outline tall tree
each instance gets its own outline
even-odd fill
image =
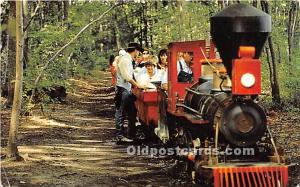
[[[9,4],[10,8],[8,22],[8,38],[9,36],[8,43],[8,63],[7,67],[8,71],[7,90],[8,94],[7,93],[8,99],[7,105],[9,106],[12,106],[13,102],[14,88],[15,70],[16,52],[16,29],[15,31],[16,25],[16,2],[14,1],[10,1]]]
[[[23,50],[24,62],[23,67],[26,68],[28,63],[28,55],[29,45],[28,30],[30,22],[28,21],[30,21],[29,12],[29,5],[27,0],[23,0],[23,21],[24,19],[23,23],[24,27],[23,26],[24,30],[23,28],[24,36],[24,48],[23,46],[24,52]]]
[[[278,76],[276,60],[273,44],[272,38],[273,37],[269,36],[267,41],[268,43],[268,49],[270,53],[271,58],[268,59],[268,61],[270,69],[270,74],[270,79],[272,94],[272,101],[275,103],[281,103],[280,92],[278,80]],[[262,0],[261,3],[262,10],[269,14],[269,5],[267,1],[266,0]]]
[[[58,15],[57,19],[58,17],[58,22],[61,22],[63,19],[63,15],[64,17],[62,9],[63,2],[58,1],[56,2],[57,6],[57,17]]]
[[[117,22],[118,19],[116,11],[115,10],[113,18],[114,28],[115,38],[118,51],[119,49],[120,51],[121,46],[120,35],[120,31],[119,26]]]
[[[7,96],[7,87],[8,83],[7,78],[7,74],[9,73],[8,68],[8,45],[9,37],[7,29],[9,14],[9,2],[1,2],[1,11],[0,15],[1,19],[1,27],[2,29],[0,31],[1,40],[0,51],[1,52],[0,67],[1,71],[0,72],[0,96]]]
[[[289,2],[289,6],[288,17],[287,27],[288,45],[288,59],[290,64],[292,61],[292,56],[293,44],[293,40],[295,32],[295,27],[297,23],[297,18],[298,12],[297,14],[298,8],[298,3],[294,0],[293,0]]]
[[[22,1],[16,1],[16,35],[16,73],[15,86],[13,104],[11,116],[9,135],[8,141],[7,154],[6,156],[9,158],[13,158],[17,160],[20,160],[21,158],[18,151],[17,144],[17,140],[18,128],[20,121],[20,114],[22,98],[22,90],[23,70],[23,66],[22,62],[23,58],[23,46],[24,42],[23,33],[23,6]]]
[[[68,18],[68,12],[69,4],[69,0],[65,0],[63,1],[64,9],[63,19],[65,22]]]
[[[3,45],[0,45],[0,50],[1,54],[3,50],[7,45],[7,38],[8,34],[7,31],[7,27],[9,15],[9,2],[2,2],[0,3],[1,7],[1,13],[0,11],[1,20],[0,18],[1,22],[1,27],[2,27],[0,31],[1,35],[0,34],[1,38],[1,44]]]

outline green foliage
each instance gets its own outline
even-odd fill
[[[278,77],[280,89],[280,94],[282,98],[283,102],[287,106],[293,106],[300,107],[300,99],[299,95],[300,91],[300,81],[299,77],[300,73],[300,50],[297,49],[300,47],[300,36],[299,22],[295,27],[295,34],[293,39],[292,62],[289,62],[288,57],[288,39],[287,32],[288,16],[287,14],[290,2],[276,1],[269,1],[272,19],[272,31],[271,35],[274,43],[275,54],[277,62]],[[262,76],[263,76],[262,82],[264,91],[269,92],[271,89],[270,85],[269,70],[267,63],[265,54],[263,54],[263,72]],[[298,10],[298,17],[300,16]],[[269,98],[270,102],[272,100]]]
[[[32,89],[34,81],[41,70],[50,58],[63,46],[67,43],[87,24],[94,19],[95,19],[107,9],[107,6],[97,2],[85,3],[79,2],[69,8],[69,18],[66,23],[59,22],[55,19],[57,15],[57,10],[52,9],[53,12],[45,17],[44,23],[41,28],[37,21],[33,23],[29,33],[29,59],[28,66],[25,71],[25,87],[30,90]],[[44,74],[40,82],[39,87],[47,88],[56,85],[64,85],[64,81],[68,78],[78,75],[85,75],[90,74],[90,71],[104,67],[107,62],[106,58],[99,51],[95,44],[101,32],[94,32],[96,27],[91,27],[81,35],[75,43],[71,45],[53,61]],[[69,60],[69,55],[72,58]]]
[[[166,47],[168,43],[176,41],[183,41],[196,40],[203,39],[209,36],[208,31],[209,33],[209,9],[199,3],[188,3],[184,2],[181,6],[177,3],[169,3],[169,6],[165,7],[161,4],[159,4],[156,14],[157,20],[153,27],[153,34],[155,37],[154,49]]]
[[[41,69],[46,63],[51,56],[55,53],[57,49],[61,47],[62,45],[60,41],[57,40],[60,38],[65,38],[65,33],[66,27],[58,25],[45,25],[45,27],[38,31],[33,31],[29,33],[30,38],[29,43],[30,43],[29,50],[29,59],[28,66],[25,71],[25,86],[29,88],[33,87],[33,83],[38,74]],[[63,65],[63,57],[62,54],[59,58],[55,59],[54,63],[50,66],[45,75],[41,81],[40,86],[43,87],[49,87],[54,83],[58,83],[64,80],[61,78],[63,77],[62,73],[64,72]]]
[[[175,41],[183,41],[205,39],[209,36],[209,17],[220,10],[220,6],[217,1],[146,1],[143,3],[138,3],[128,2],[123,5],[116,8],[108,15],[101,20],[90,27],[72,44],[55,59],[47,70],[40,83],[40,87],[48,87],[57,84],[65,84],[64,81],[69,78],[74,76],[97,77],[97,72],[107,67],[108,63],[108,59],[111,54],[116,55],[118,40],[120,43],[121,47],[125,48],[128,42],[135,41],[140,43],[145,47],[149,47],[155,54],[162,48],[166,48],[168,43]],[[25,76],[25,85],[29,90],[32,86],[34,81],[41,69],[52,56],[87,24],[98,17],[114,3],[110,1],[95,1],[89,2],[81,1],[72,3],[69,7],[68,14],[69,16],[67,21],[58,21],[57,15],[62,14],[54,5],[47,14],[33,21],[29,31],[29,60]],[[286,102],[294,102],[300,90],[300,81],[298,77],[300,74],[300,52],[299,47],[300,35],[299,22],[295,27],[295,32],[293,40],[292,63],[288,63],[288,55],[287,50],[288,46],[287,37],[288,12],[290,5],[290,1],[269,1],[273,27],[272,34],[277,61],[280,53],[280,65],[278,62],[278,78],[280,86],[281,95]],[[262,57],[263,65],[263,90],[270,92],[269,69],[264,53]],[[300,17],[298,10],[298,18]]]

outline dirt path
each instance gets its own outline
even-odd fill
[[[107,85],[107,79],[100,83],[89,83],[77,80],[70,80],[70,83],[76,84],[77,88],[73,93],[69,93],[67,104],[56,104],[48,107],[45,112],[46,116],[44,116],[34,112],[33,115],[24,119],[19,130],[19,135],[20,142],[19,151],[26,161],[22,162],[2,162],[2,172],[1,176],[3,186],[114,186],[144,186],[148,185],[157,186],[170,186],[174,181],[167,174],[166,167],[169,160],[153,158],[145,156],[131,156],[126,153],[127,145],[115,145],[114,138],[113,98],[113,89]],[[2,147],[5,145],[7,140],[2,138]]]
[[[102,82],[89,82],[77,80],[70,80],[70,87],[66,104],[53,104],[45,108],[45,117],[39,110],[31,111],[32,115],[23,118],[19,131],[19,151],[26,161],[21,162],[15,162],[1,161],[1,185],[6,186],[124,186],[159,186],[190,185],[190,180],[186,179],[175,179],[168,175],[172,161],[166,158],[153,158],[149,156],[131,156],[126,153],[127,145],[116,145],[114,141],[114,109],[113,105],[114,89],[109,86],[109,74],[104,72]],[[299,163],[300,117],[293,114],[272,113],[269,119],[272,124],[270,128],[279,144],[283,146],[285,150],[291,158],[292,162]],[[1,111],[2,116],[1,129],[1,152],[5,151],[4,148],[7,144],[8,127],[10,114],[7,110]],[[299,165],[289,172],[291,186],[295,186],[300,183],[299,170]]]

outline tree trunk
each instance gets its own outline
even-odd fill
[[[23,52],[24,60],[23,67],[25,70],[28,64],[28,58],[29,42],[28,34],[29,24],[30,19],[29,17],[28,2],[27,0],[23,0],[23,11],[24,15],[23,19],[24,19],[23,25],[27,27],[27,29],[22,31],[24,31],[24,43]]]
[[[280,48],[278,43],[275,43],[277,47],[278,57],[278,63],[281,63],[281,59],[282,60]]]
[[[64,12],[63,19],[65,22],[68,18],[68,14],[69,2],[70,1],[67,0],[63,1],[64,7]]]
[[[72,58],[73,54],[73,53],[72,51],[68,57],[67,61],[65,65],[65,78],[66,80],[69,76],[69,72],[68,74],[69,68],[67,67],[71,66],[69,64]]]
[[[24,14],[26,15],[24,19],[25,19],[24,22],[23,30],[24,32],[27,31],[28,28],[34,18],[37,14],[39,14],[38,10],[39,11],[41,11],[40,8],[42,3],[41,0],[38,0],[40,1],[36,4],[34,3],[30,3],[33,5],[30,5],[27,1],[23,1],[28,3],[25,4],[28,4],[26,8],[26,9],[28,8],[29,10],[24,10]],[[30,17],[29,19],[29,15],[33,15]],[[34,12],[31,11],[34,10]],[[25,5],[24,6],[25,8]]]
[[[271,83],[273,76],[273,74],[272,67],[270,57],[270,51],[268,47],[266,45],[265,50],[267,58],[267,61],[269,69],[269,79]]]
[[[288,38],[288,57],[289,63],[292,63],[292,59],[293,53],[292,55],[293,49],[293,42],[295,30],[295,28],[297,17],[297,6],[298,6],[296,1],[292,0],[291,2],[290,0],[290,6],[288,14],[287,32]]]
[[[113,19],[114,23],[114,27],[115,37],[117,48],[119,51],[121,48],[120,33],[119,27],[117,21],[117,14],[114,15],[114,21]]]
[[[257,7],[257,0],[253,0],[252,2],[252,6]]]
[[[148,41],[149,35],[148,37],[149,33],[148,31],[150,30],[149,25],[148,15],[147,13],[148,9],[147,11],[148,8],[146,3],[148,2],[145,2],[145,6],[143,3],[144,8],[143,9],[144,13],[143,14],[144,18],[143,16],[144,26],[144,37],[145,45],[148,49],[150,47],[149,44],[149,39]]]
[[[270,75],[272,71],[272,75],[273,75],[270,81],[271,85],[272,95],[272,100],[273,102],[278,104],[281,103],[280,92],[278,81],[278,75],[276,62],[274,49],[272,40],[271,36],[269,36],[268,41],[269,48],[270,52],[271,60],[271,64]],[[264,0],[260,2],[262,3],[261,4],[262,8],[265,12],[269,14],[269,11],[268,2]]]
[[[6,45],[2,47],[0,62],[0,70],[1,68],[0,75],[0,86],[1,84],[0,91],[0,97],[7,97],[8,85],[7,76],[9,72],[8,69],[8,39],[9,39],[8,35],[5,35],[5,38],[1,38],[2,42],[4,40],[6,40]],[[2,107],[2,106],[0,103],[0,111]],[[7,105],[7,101],[5,104],[5,108]]]
[[[103,52],[104,50],[104,45],[102,41],[100,41],[100,52]],[[99,33],[102,33],[103,31],[103,26],[101,22],[99,25]]]
[[[6,26],[7,26],[9,17],[9,11],[10,13],[9,8],[10,10],[9,2],[5,2],[5,1],[1,3],[1,15],[0,13],[1,19],[1,26],[2,28]],[[0,34],[1,38],[1,44],[3,45],[0,45],[0,51],[2,54],[3,49],[7,47],[8,43],[7,37],[8,37],[7,29],[2,29],[0,30],[1,36]]]
[[[7,67],[8,71],[8,77],[7,94],[7,106],[11,107],[13,103],[14,91],[15,73],[15,63],[16,55],[15,57],[16,51],[15,47],[16,45],[16,40],[14,36],[10,35],[9,37],[8,48],[8,63]]]
[[[279,104],[280,102],[281,104],[280,92],[278,80],[277,64],[276,63],[274,49],[272,40],[271,35],[268,39],[268,41],[271,57],[272,69],[273,73],[272,84],[271,83],[272,89],[272,101]]]
[[[179,41],[185,41],[182,39],[183,25],[183,12],[182,14],[183,8],[183,3],[181,0],[179,3],[179,14],[180,14],[178,22],[179,22]]]
[[[141,46],[143,42],[143,33],[144,35],[143,30],[143,9],[142,8],[144,7],[142,7],[140,13],[139,20],[138,18],[139,22],[139,36],[138,39]]]
[[[291,53],[292,49],[292,25],[293,21],[292,17],[293,17],[292,13],[293,15],[292,11],[293,3],[291,0],[288,13],[287,33],[288,39],[288,62],[291,63],[292,61],[292,53],[291,55],[292,51]]]
[[[9,37],[7,29],[1,29],[0,33],[1,39],[1,44],[3,45],[0,45],[1,50],[0,51],[1,52],[0,67],[1,71],[0,72],[0,83],[1,87],[0,88],[0,96],[6,96],[7,98],[7,85],[8,87],[7,75],[9,72],[7,68],[8,68],[8,45]],[[1,5],[2,10],[0,15],[2,19],[1,20],[1,24],[2,28],[8,25],[9,11],[9,2],[2,2]],[[3,107],[1,106],[0,106],[1,108]]]
[[[158,9],[156,8],[155,10],[156,5],[157,7],[157,2],[149,2],[149,14],[151,18],[149,21],[149,35],[148,33],[149,37],[149,44],[150,48],[153,48],[154,44],[153,31],[154,29],[153,28],[155,24],[155,20],[153,16],[153,13]]]
[[[22,96],[22,88],[23,70],[23,66],[22,62],[23,56],[23,26],[22,5],[22,1],[16,1],[16,55],[16,77],[14,95],[12,111],[11,115],[10,128],[8,142],[7,156],[8,158],[12,158],[16,160],[21,160],[21,157],[19,155],[17,145],[17,140],[18,128],[20,120],[20,115]]]
[[[148,12],[148,9],[146,0],[144,4],[143,2],[142,5],[143,9],[142,7],[143,15],[142,19],[143,25],[144,27],[142,28],[143,34],[143,39],[141,39],[145,42],[145,46],[148,48],[149,48],[148,33],[149,29],[148,25],[149,27],[148,19],[147,10]]]
[[[63,19],[62,9],[62,5],[63,3],[59,1],[57,1],[57,10],[58,8],[57,13],[58,18],[57,16],[58,19],[58,22],[61,22]]]
[[[14,91],[15,69],[16,55],[16,33],[14,28],[16,28],[16,6],[15,1],[10,1],[10,7],[8,23],[8,33],[9,37],[8,44],[8,65],[7,67],[8,71],[8,75],[7,94],[7,106],[11,107],[13,103]]]
[[[295,5],[294,12],[294,21],[292,27],[292,37],[294,37],[295,31],[295,29],[297,25],[297,22],[299,24],[298,18],[299,14],[298,10],[299,11],[300,2],[298,0],[298,4],[297,2],[294,2],[294,7]]]

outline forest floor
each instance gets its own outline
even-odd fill
[[[172,159],[147,156],[128,155],[126,151],[128,145],[117,145],[114,139],[115,130],[114,119],[114,106],[113,102],[114,90],[110,85],[110,74],[105,71],[99,81],[75,80],[76,79],[69,80],[71,91],[68,91],[68,96],[65,103],[55,104],[51,104],[44,108],[44,114],[39,110],[30,111],[31,115],[22,117],[21,124],[19,128],[19,151],[24,160],[19,162],[13,162],[5,159],[1,160],[1,185],[6,186],[125,186],[157,186],[192,185],[188,180],[171,178],[170,171],[170,167],[173,163]],[[279,145],[283,146],[291,161],[300,164],[300,152],[299,148],[300,136],[300,115],[296,113],[282,113],[270,111],[269,121],[273,124],[270,127]],[[7,108],[1,111],[1,158],[3,158],[8,135],[10,112]],[[295,186],[300,183],[300,174],[299,164],[289,172],[290,182],[290,186]]]

